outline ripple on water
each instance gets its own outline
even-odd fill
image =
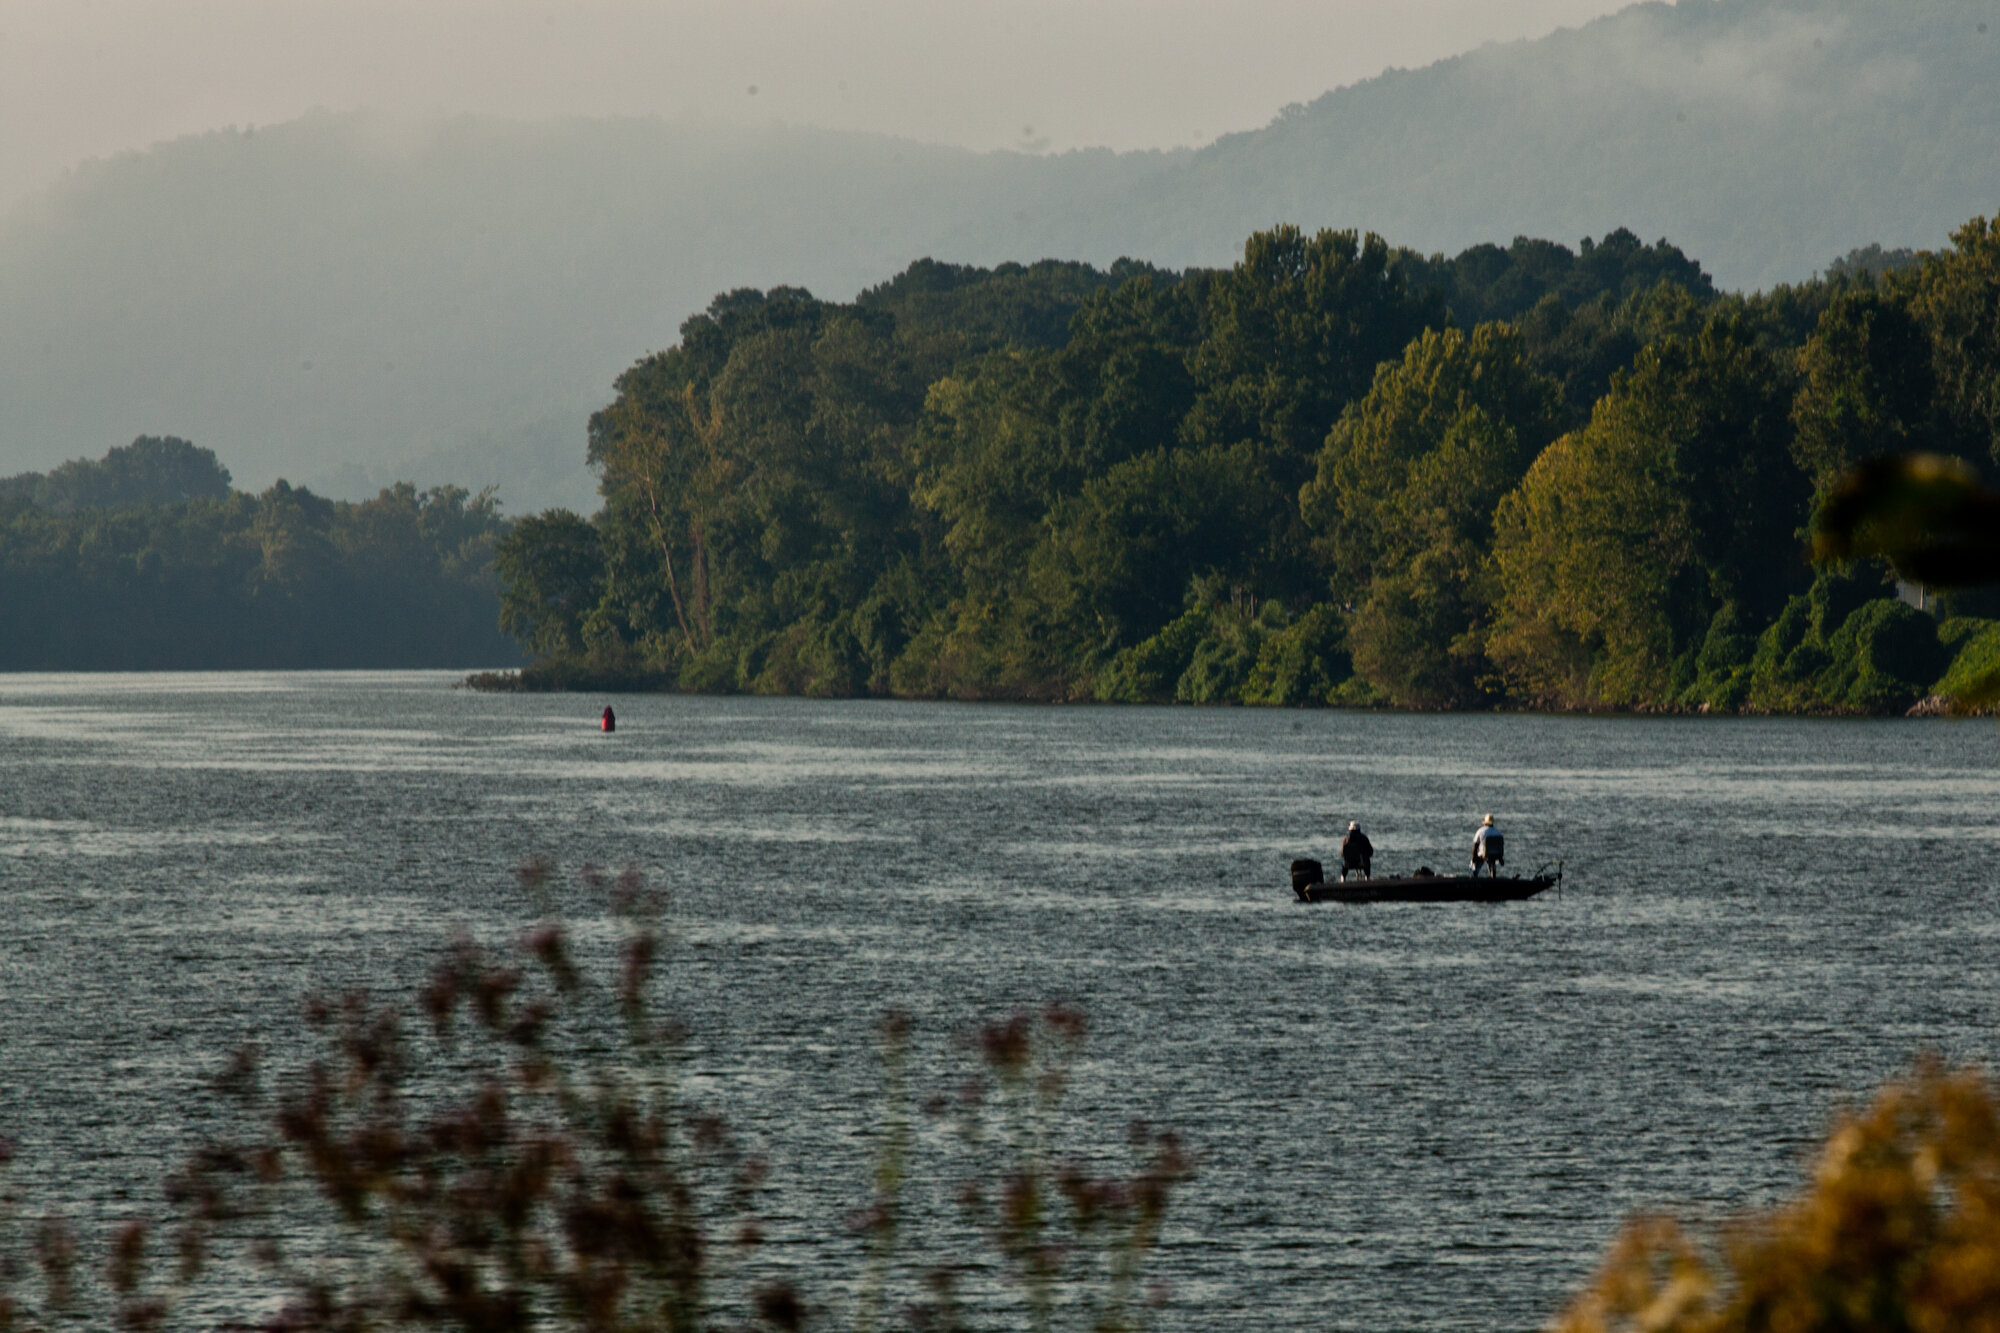
[[[855,1254],[844,1219],[865,1198],[882,1110],[877,1015],[894,1006],[914,1015],[911,1080],[924,1093],[959,1089],[968,1028],[1020,1006],[1071,1000],[1091,1017],[1064,1130],[1101,1168],[1120,1161],[1129,1119],[1177,1125],[1200,1158],[1155,1259],[1173,1295],[1165,1329],[1534,1327],[1549,1317],[1632,1210],[1675,1205],[1712,1218],[1780,1197],[1834,1111],[1925,1049],[1992,1061],[2000,1011],[2000,900],[1989,842],[2000,750],[1989,728],[1938,722],[1436,717],[1240,710],[1058,709],[624,697],[615,737],[593,730],[599,700],[466,694],[437,672],[0,678],[0,845],[10,929],[0,936],[0,1024],[9,1057],[0,1121],[24,1146],[14,1175],[101,1218],[138,1207],[214,1108],[200,1089],[223,1053],[256,1034],[279,1064],[302,1057],[298,1001],[307,990],[407,989],[457,928],[505,942],[550,908],[570,917],[579,953],[606,962],[622,933],[577,867],[636,865],[672,896],[662,992],[693,1033],[681,1085],[773,1160],[772,1264],[800,1270],[836,1303]],[[1385,866],[1460,866],[1473,820],[1498,811],[1517,861],[1567,860],[1564,891],[1505,907],[1299,906],[1285,887],[1290,857],[1330,857],[1338,828],[1361,818]],[[972,1255],[945,1170],[911,1184],[911,1249]],[[920,1162],[961,1152],[950,1116],[916,1121]],[[531,894],[511,873],[530,854],[554,856],[564,872]]]

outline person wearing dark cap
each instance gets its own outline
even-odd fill
[[[1504,834],[1496,827],[1494,815],[1487,813],[1475,833],[1473,842],[1471,859],[1472,875],[1477,878],[1482,864],[1486,867],[1490,877],[1497,878],[1497,870],[1504,862]]]
[[[1372,844],[1357,822],[1350,822],[1348,829],[1341,841],[1339,849],[1342,862],[1342,881],[1346,880],[1350,872],[1358,871],[1362,878],[1372,878]]]

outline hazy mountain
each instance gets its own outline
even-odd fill
[[[1703,261],[1725,287],[1759,287],[1804,277],[1850,249],[1873,242],[1933,248],[1970,215],[2000,208],[2000,5],[1990,0],[1684,0],[1679,5],[1647,4],[1536,41],[1493,46],[1413,72],[1396,71],[1288,110],[1264,130],[1226,138],[1144,186],[1135,214],[1183,244],[1219,248],[1245,227],[1279,216],[1364,226],[1423,250],[1526,234],[1567,241],[1623,224],[1649,238],[1665,235]]]
[[[1572,242],[1620,226],[1675,240],[1731,287],[1803,277],[1864,242],[1934,247],[1965,217],[2000,206],[2000,4],[1990,0],[1688,0],[1636,7],[1585,27],[1355,84],[1199,151],[1164,154],[979,154],[860,134],[631,120],[393,122],[376,116],[316,114],[282,126],[201,135],[81,168],[0,226],[0,473],[51,466],[145,434],[174,434],[214,450],[245,486],[283,475],[345,495],[390,481],[499,483],[510,509],[592,502],[582,460],[584,419],[635,356],[673,341],[679,321],[726,287],[791,283],[842,298],[926,255],[979,264],[1056,255],[1106,263],[1125,253],[1172,265],[1227,263],[1250,230],[1279,221],[1373,228],[1399,243],[1443,251],[1527,233]]]
[[[726,287],[793,283],[840,294],[883,280],[986,214],[1000,214],[994,238],[967,257],[1000,257],[1026,211],[1059,209],[1081,219],[1110,172],[1129,176],[1149,159],[1085,153],[1058,159],[979,155],[862,135],[633,121],[508,122],[464,119],[413,127],[367,116],[316,115],[274,128],[203,135],[83,168],[0,230],[0,470],[48,465],[143,432],[170,432],[215,449],[246,485],[284,474],[354,492],[417,471],[416,480],[499,481],[513,506],[592,499],[582,457],[585,416],[609,397],[612,378],[643,351],[672,343],[680,321]]]

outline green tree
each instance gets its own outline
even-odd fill
[[[590,523],[569,511],[557,509],[519,521],[498,544],[494,564],[505,584],[500,613],[502,627],[540,655],[581,652],[583,621],[601,597],[604,563],[599,534]]]
[[[111,449],[102,460],[75,459],[54,469],[45,477],[35,478],[28,492],[36,504],[63,514],[86,509],[112,509],[151,505],[174,505],[197,499],[221,500],[230,494],[230,474],[212,451],[176,437],[140,436],[128,445]]]
[[[1368,394],[1345,411],[1318,453],[1316,474],[1300,493],[1301,512],[1318,535],[1317,546],[1339,579],[1362,586],[1378,572],[1401,568],[1412,555],[1448,535],[1483,543],[1490,533],[1492,509],[1553,437],[1558,408],[1555,385],[1530,367],[1520,336],[1511,326],[1487,323],[1468,335],[1457,330],[1427,331],[1409,344],[1400,360],[1380,366]]]
[[[1820,490],[1867,457],[1907,451],[1927,438],[1935,388],[1930,340],[1900,293],[1865,287],[1836,296],[1798,357],[1802,381],[1793,406],[1795,460]]]
[[[1491,541],[1493,510],[1553,436],[1560,411],[1559,389],[1530,366],[1521,337],[1510,325],[1486,324],[1471,332],[1428,331],[1410,344],[1400,361],[1381,366],[1369,394],[1344,412],[1320,452],[1316,476],[1300,492],[1301,511],[1331,572],[1335,598],[1357,604],[1348,639],[1355,667],[1371,684],[1399,702],[1430,707],[1470,704],[1486,694],[1482,637],[1488,609],[1481,573]]]
[[[1061,681],[1064,694],[1087,694],[1099,672],[1119,650],[1144,640],[1180,614],[1189,585],[1201,578],[1248,589],[1267,581],[1259,538],[1271,533],[1278,499],[1247,444],[1227,448],[1161,449],[1126,460],[1055,505],[1047,518],[1047,535],[1031,555],[1027,586],[1033,612],[1018,616],[1014,651],[1045,660],[1047,676]]]
[[[1739,317],[1718,314],[1693,339],[1671,334],[1650,345],[1598,406],[1590,425],[1551,448],[1498,510],[1495,552],[1500,612],[1489,650],[1520,688],[1535,696],[1587,703],[1633,704],[1673,698],[1694,680],[1696,655],[1712,619],[1726,606],[1762,624],[1806,581],[1800,532],[1806,515],[1807,483],[1790,458],[1789,386],[1770,356],[1751,342]]]
[[[19,494],[0,506],[0,666],[12,669],[192,669],[502,665],[518,656],[499,629],[491,552],[505,526],[491,493],[472,498],[462,487],[417,488],[403,482],[360,504],[333,501],[280,481],[260,496],[231,491],[173,501],[155,488],[129,504],[130,492],[107,507],[42,508]],[[147,450],[114,450],[95,476],[163,476],[129,464]],[[221,472],[212,455],[188,446],[160,451],[169,459],[194,460],[196,479]]]
[[[1481,322],[1514,320],[1552,298],[1560,308],[1571,310],[1603,302],[1613,307],[1664,282],[1683,289],[1704,305],[1715,296],[1710,278],[1698,265],[1665,239],[1648,246],[1626,228],[1618,228],[1597,241],[1585,237],[1578,252],[1551,241],[1518,236],[1505,250],[1489,242],[1472,246],[1455,257],[1410,258],[1414,282],[1441,290],[1457,323],[1467,327]]]
[[[1616,387],[1607,404],[1627,427],[1649,437],[1668,463],[1671,487],[1684,501],[1692,553],[1705,572],[1715,601],[1736,601],[1755,615],[1769,617],[1807,578],[1801,534],[1809,514],[1810,488],[1791,457],[1790,383],[1774,359],[1751,342],[1740,320],[1722,315],[1709,321],[1696,338],[1663,338],[1642,355],[1632,374]]]
[[[1587,422],[1593,405],[1608,389],[1612,375],[1630,365],[1643,344],[1630,326],[1617,318],[1618,308],[1607,296],[1571,309],[1553,292],[1519,318],[1517,324],[1534,366],[1562,385],[1565,427],[1573,429]]]
[[[1498,507],[1493,561],[1498,591],[1495,626],[1486,648],[1521,698],[1559,706],[1643,703],[1664,693],[1677,646],[1670,593],[1685,589],[1694,563],[1687,516],[1656,441],[1631,426],[1607,401],[1589,426],[1554,443]]]
[[[1069,343],[1053,353],[1015,348],[989,354],[930,386],[923,429],[917,437],[916,499],[945,524],[944,545],[963,571],[970,596],[983,601],[1012,594],[1050,506],[1134,455],[1172,445],[1196,394],[1184,342],[1200,318],[1187,287],[1139,277],[1089,298],[1076,312]]]
[[[1914,309],[1933,340],[1937,390],[1949,415],[1971,437],[1970,449],[2000,462],[2000,214],[1991,220],[1976,216],[1953,234],[1953,250],[1930,259],[1920,272]]]
[[[1010,350],[986,356],[965,374],[943,377],[930,387],[925,403],[925,426],[917,445],[916,501],[943,524],[942,540],[973,598],[983,603],[1006,597],[1016,588],[1049,506],[1081,483],[1085,475],[1062,466],[1052,401],[1059,387],[1047,354]]]
[[[1209,287],[1208,333],[1191,358],[1201,394],[1184,429],[1191,442],[1226,445],[1245,440],[1257,442],[1278,481],[1292,491],[1309,476],[1313,458],[1344,405],[1367,390],[1378,364],[1394,357],[1423,329],[1444,324],[1444,304],[1435,291],[1412,288],[1403,257],[1378,236],[1325,230],[1309,237],[1295,227],[1284,226],[1249,237],[1242,260]]]

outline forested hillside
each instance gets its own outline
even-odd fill
[[[791,284],[842,299],[923,255],[976,266],[1053,256],[1105,266],[1128,254],[1173,267],[1229,265],[1246,234],[1280,223],[1374,231],[1429,254],[1527,234],[1575,243],[1620,227],[1687,246],[1729,290],[1802,280],[1857,244],[1929,248],[2000,195],[2000,16],[1988,0],[1691,0],[1638,6],[1585,26],[1344,87],[1200,149],[1153,153],[991,154],[811,128],[624,120],[396,122],[359,112],[197,136],[84,167],[0,225],[0,459],[41,470],[154,422],[216,447],[256,489],[283,475],[325,493],[364,498],[394,478],[499,486],[510,505],[589,507],[581,425],[613,376],[721,290]]]
[[[918,265],[847,304],[790,289],[730,292],[684,326],[680,343],[629,368],[589,432],[605,506],[594,520],[555,510],[521,522],[499,545],[505,623],[540,656],[524,683],[846,695],[1225,703],[1901,711],[1927,695],[1960,655],[2000,655],[2000,628],[1962,599],[1942,621],[1898,599],[1883,567],[1812,568],[1805,539],[1817,495],[1863,456],[1918,447],[1991,465],[2000,435],[2000,231],[1976,218],[1936,255],[1859,254],[1817,281],[1748,297],[1721,294],[1680,250],[1617,232],[1577,250],[1534,240],[1431,258],[1351,233],[1259,232],[1230,270]]]
[[[489,495],[470,496],[463,488],[396,485],[363,503],[335,502],[281,481],[258,496],[236,491],[213,452],[172,437],[143,437],[96,460],[75,460],[49,472],[0,479],[0,670],[121,670],[466,666],[519,661],[519,651],[497,632],[493,548],[505,528]]]

